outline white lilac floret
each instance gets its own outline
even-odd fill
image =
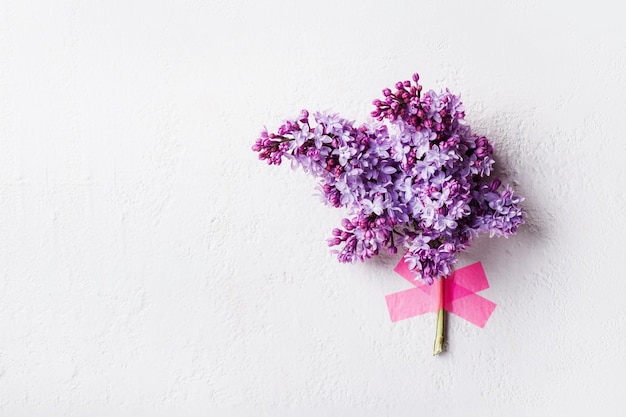
[[[384,250],[391,254],[397,253],[399,244],[408,247],[405,260],[420,278],[429,282],[449,274],[458,253],[467,248],[478,233],[487,233],[491,236],[510,236],[524,221],[524,213],[519,204],[523,199],[497,178],[490,178],[493,162],[493,148],[488,139],[474,134],[464,122],[464,108],[459,98],[448,91],[423,93],[416,73],[412,81],[396,82],[395,90],[383,89],[383,98],[374,100],[373,121],[356,126],[352,122],[332,113],[315,113],[312,118],[306,109],[295,119],[285,121],[274,134],[264,130],[251,148],[270,165],[279,165],[284,158],[290,159],[293,168],[299,167],[317,178],[320,192],[325,202],[334,207],[346,207],[350,213],[342,222],[342,228],[335,228],[328,242],[341,263],[369,259]]]

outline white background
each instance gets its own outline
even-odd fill
[[[626,330],[624,257],[626,154],[626,46],[622,12],[607,2],[481,1],[317,1],[4,1],[0,1],[0,416],[418,416],[551,416],[584,411],[605,416],[623,415]],[[400,255],[352,265],[338,264],[324,243],[345,212],[323,206],[313,196],[314,180],[285,166],[269,167],[249,150],[264,124],[272,129],[304,108],[337,111],[356,121],[365,120],[382,88],[409,77],[418,71],[425,88],[461,93],[473,129],[494,141],[498,169],[526,198],[527,224],[509,240],[481,238],[460,258],[459,266],[482,260],[492,287],[482,294],[499,305],[484,330],[451,315],[447,353],[433,358],[434,314],[391,324],[383,296],[410,286],[391,271]]]

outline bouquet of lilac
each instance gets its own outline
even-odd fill
[[[251,149],[270,165],[280,165],[284,157],[289,159],[293,168],[299,167],[319,179],[319,190],[325,202],[334,207],[346,207],[350,215],[342,220],[342,228],[335,228],[328,242],[341,262],[363,261],[376,255],[382,250],[395,255],[400,245],[407,246],[405,260],[418,277],[428,282],[449,275],[457,254],[467,248],[479,233],[487,233],[491,236],[510,236],[524,221],[524,213],[519,204],[523,199],[497,178],[490,178],[493,164],[493,148],[487,138],[474,134],[464,121],[464,108],[459,98],[448,91],[438,93],[431,91],[423,93],[418,74],[413,74],[413,81],[396,82],[395,89],[383,89],[383,98],[373,101],[372,121],[358,126],[336,114],[315,113],[313,117],[304,109],[296,120],[286,120],[274,134],[264,130]]]

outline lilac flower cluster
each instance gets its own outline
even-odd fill
[[[449,275],[458,253],[468,247],[476,235],[487,232],[491,236],[510,236],[523,222],[524,213],[519,204],[523,199],[497,178],[491,178],[493,148],[487,138],[473,134],[464,121],[464,110],[459,98],[448,91],[437,93],[433,91],[423,92],[416,73],[412,81],[396,82],[395,89],[383,89],[383,98],[374,100],[373,121],[358,126],[336,114],[316,113],[312,116],[304,109],[296,119],[285,121],[274,134],[264,130],[251,149],[270,165],[279,165],[284,158],[290,160],[293,168],[299,167],[318,178],[320,195],[326,203],[334,207],[347,207],[350,215],[342,221],[342,227],[334,229],[328,242],[342,263],[371,258],[384,250],[391,254],[397,253],[399,244],[409,247],[404,259],[419,276],[430,283],[435,279]]]

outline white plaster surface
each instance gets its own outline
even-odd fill
[[[626,276],[624,272],[626,215],[626,32],[618,2],[514,1],[200,1],[1,1],[0,6],[0,416],[527,416],[583,415],[624,416],[626,405]],[[333,110],[362,121],[382,88],[419,71],[424,87],[461,92],[472,128],[494,140],[498,167],[527,199],[528,223],[513,239],[481,239],[460,259],[460,265],[482,260],[492,286],[482,294],[499,305],[484,330],[453,316],[449,320],[447,353],[433,358],[434,314],[391,324],[383,296],[409,286],[391,271],[399,257],[383,257],[363,264],[341,265],[328,252],[325,241],[344,213],[321,205],[313,195],[314,180],[285,166],[268,167],[249,149],[264,124],[275,129],[283,118],[297,115],[301,108]]]

